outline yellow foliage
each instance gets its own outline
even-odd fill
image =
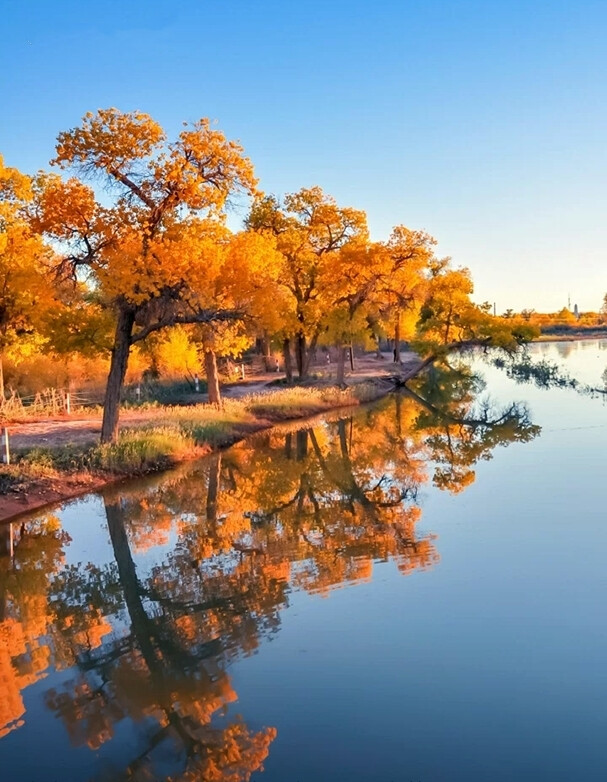
[[[48,279],[52,254],[39,237],[33,233],[25,217],[25,208],[31,197],[31,180],[13,168],[5,167],[0,155],[0,351],[16,362],[30,355],[44,343],[40,328],[46,312],[56,305],[52,281]]]

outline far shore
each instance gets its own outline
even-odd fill
[[[601,327],[585,328],[567,327],[563,327],[563,329],[553,333],[547,332],[541,333],[539,337],[535,338],[532,342],[560,342],[571,341],[594,340],[607,339],[607,326]]]

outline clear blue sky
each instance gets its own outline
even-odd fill
[[[384,238],[396,223],[427,230],[439,240],[439,252],[472,269],[478,300],[497,301],[498,311],[529,306],[551,311],[566,304],[568,292],[581,309],[597,309],[607,288],[607,1],[412,0],[181,0],[169,1],[4,0],[2,7],[0,150],[8,164],[32,172],[49,164],[57,132],[75,126],[86,111],[109,106],[146,111],[173,133],[182,121],[211,116],[230,137],[238,138],[255,164],[264,191],[280,194],[318,183],[342,203],[367,210],[373,238]]]

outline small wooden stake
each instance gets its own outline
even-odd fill
[[[3,434],[0,440],[2,447],[2,459],[3,463],[9,465],[10,463],[10,451],[8,430],[5,426]]]

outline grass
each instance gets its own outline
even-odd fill
[[[94,456],[100,470],[113,473],[139,474],[168,466],[193,454],[195,449],[193,440],[178,430],[166,427],[140,431],[132,430],[123,432],[116,443],[96,446]]]
[[[377,398],[383,393],[377,384],[367,381],[343,390],[334,387],[318,388],[297,387],[289,388],[269,394],[252,395],[245,401],[248,411],[255,416],[274,421],[298,418],[338,407],[355,405]]]
[[[54,477],[63,472],[101,471],[116,474],[139,474],[168,466],[191,455],[196,449],[195,442],[176,427],[155,427],[150,429],[126,430],[121,433],[116,443],[103,445],[85,446],[73,446],[57,448],[34,448],[18,455],[14,465],[23,474],[33,478]]]

